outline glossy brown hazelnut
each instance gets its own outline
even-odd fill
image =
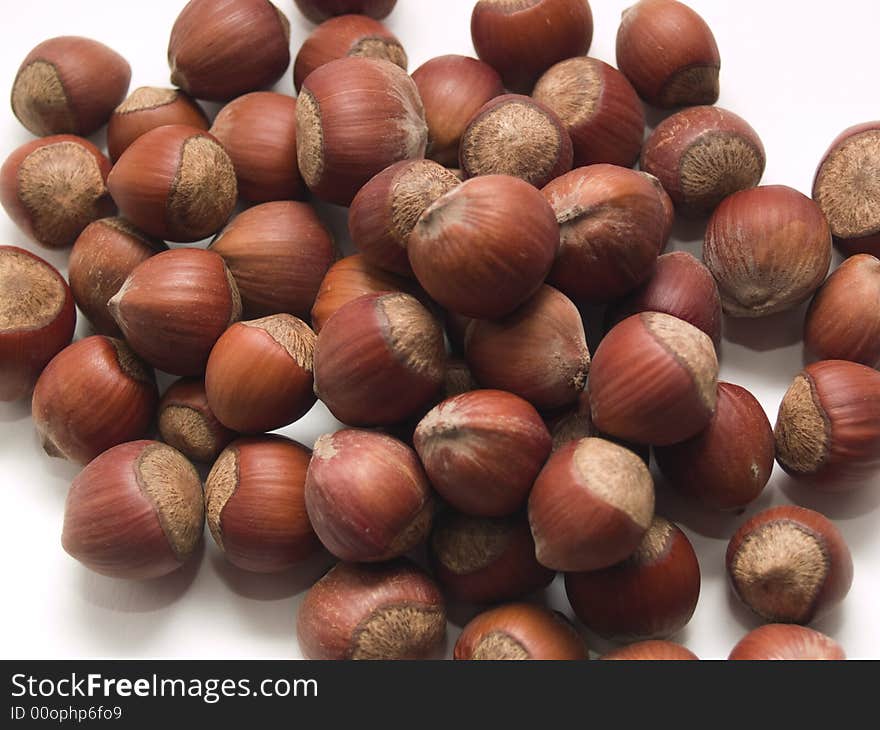
[[[838,492],[865,486],[873,481],[880,467],[880,372],[862,365],[845,361],[829,360],[810,364],[797,376],[782,400],[775,428],[777,461],[788,474],[801,482],[821,491]]]
[[[39,375],[50,360],[69,344],[73,336],[76,322],[76,310],[71,292],[60,273],[46,261],[23,249],[10,246],[0,246],[0,291],[4,292],[0,300],[0,401],[14,401],[29,395]]]
[[[877,180],[880,169],[880,120],[855,126],[846,130],[833,142],[819,166],[814,182],[812,196],[826,216],[836,243],[845,256],[864,252],[880,257],[880,185]]]
[[[880,370],[880,260],[868,254],[858,254],[843,262],[831,275],[817,292],[807,313],[804,334],[804,343],[808,352],[819,359],[851,360]]]
[[[463,513],[478,516],[502,516],[512,514],[524,505],[531,487],[550,453],[551,437],[539,414],[528,402],[512,394],[497,390],[477,390],[445,400],[429,412],[421,421],[415,431],[414,444],[431,483],[444,500]]]
[[[709,215],[724,198],[736,192],[757,186],[763,176],[766,160],[763,146],[756,132],[739,116],[718,107],[700,106],[683,110],[667,118],[657,126],[643,147],[640,165],[641,169],[657,178],[672,200],[678,212],[688,217],[695,218]]]
[[[838,661],[847,659],[845,653],[841,646],[828,636],[807,627],[789,624],[768,624],[753,630],[737,643],[729,655],[728,660],[747,660],[751,661],[778,660],[788,661],[795,660],[827,660]]]
[[[211,534],[229,562],[242,569],[262,573],[283,571],[299,563],[319,550],[320,544],[310,524],[305,506],[304,487],[311,451],[295,441],[279,436],[260,436],[236,440],[223,451],[211,469],[205,484],[206,515]]]
[[[428,480],[415,452],[399,440],[377,432],[348,429],[325,435],[317,439],[305,483],[305,501],[311,523],[320,540],[329,551],[344,561],[379,562],[403,555],[426,540],[430,532],[434,509],[434,502]]]
[[[290,63],[290,28],[288,18],[269,0],[190,0],[177,17],[172,30],[168,48],[168,60],[171,71],[171,82],[194,97],[214,101],[227,101],[243,94],[270,86],[281,78]]]
[[[446,632],[446,616],[443,598],[438,587],[424,572],[408,561],[401,560],[379,565],[363,565],[340,563],[332,569],[308,591],[299,609],[297,620],[297,634],[300,648],[305,658],[325,660],[388,660],[424,658],[438,650],[443,643]]]
[[[641,171],[641,174],[648,178],[654,186],[663,207],[665,218],[663,237],[664,242],[662,251],[665,251],[668,245],[676,219],[676,215],[675,206],[671,198],[657,178],[649,173]]]
[[[646,124],[644,108],[631,84],[621,72],[600,60],[584,56],[580,56],[559,62],[546,71],[538,81],[532,93],[533,98],[552,109],[563,123],[572,141],[574,168],[601,163],[632,167],[638,159],[641,150]]]
[[[518,178],[500,175],[489,175],[471,179],[452,189],[428,207],[416,224],[407,245],[410,263],[417,279],[430,296],[445,308],[465,316],[492,319],[508,315],[538,291],[549,271],[559,246],[559,229],[553,210],[538,190]]]
[[[203,109],[190,97],[179,89],[154,87],[139,87],[132,92],[114,111],[110,118],[107,133],[107,142],[110,159],[115,162],[134,141],[147,132],[161,126],[170,125],[184,125],[204,130],[210,128],[210,123]]]
[[[652,477],[646,466],[636,454],[614,443],[597,438],[588,438],[563,446],[552,455],[538,477],[529,496],[528,513],[538,561],[549,568],[567,571],[588,571],[609,567],[629,557],[638,547],[651,524],[654,512],[654,490]]]
[[[170,386],[163,395],[158,408],[158,429],[163,441],[179,451],[192,461],[212,464],[222,450],[237,436],[235,432],[225,427],[216,417],[209,406],[203,379],[185,378],[177,381]]]
[[[45,368],[36,383],[32,404],[32,413],[35,427],[46,454],[85,464],[112,447],[125,442],[143,438],[152,424],[159,398],[154,375],[147,365],[137,358],[123,341],[102,336],[92,336],[79,341],[62,350]]]
[[[212,252],[194,248],[180,248],[155,255],[138,265],[109,302],[110,311],[132,349],[158,369],[177,375],[199,375],[203,373],[212,347],[228,326],[240,319],[241,301],[236,283],[220,256]]]
[[[674,445],[654,448],[654,454],[661,472],[678,491],[694,499],[710,509],[721,510],[739,510],[756,500],[762,493],[772,474],[775,454],[775,442],[772,428],[761,405],[750,392],[740,386],[719,382],[715,413],[707,427],[691,439]]]
[[[508,94],[492,98],[472,117],[461,138],[459,157],[461,168],[466,178],[482,175],[508,175],[522,179],[539,188],[571,169],[573,157],[571,138],[561,120],[549,107],[527,96]]]
[[[254,92],[237,98],[222,108],[215,119],[210,131],[229,155],[236,173],[239,195],[244,199],[256,203],[280,200],[299,200],[306,196],[306,188],[295,162],[297,153],[296,120],[296,99],[283,94],[268,92]]]
[[[640,640],[670,636],[681,630],[691,619],[700,595],[700,569],[694,549],[685,534],[675,525],[656,515],[651,525],[635,552],[622,562],[604,569],[590,572],[567,573],[565,577],[566,594],[576,615],[588,628],[604,638],[616,640]]]
[[[289,314],[278,314],[263,318],[234,324],[221,335],[212,349],[206,365],[205,384],[209,405],[219,421],[229,428],[244,433],[258,433],[272,431],[297,421],[309,411],[315,402],[313,371],[315,334],[305,322]]]
[[[590,375],[590,398],[593,423],[599,430],[619,439],[656,446],[666,446],[689,439],[709,425],[716,406],[718,362],[711,338],[687,322],[663,313],[647,312],[630,317],[613,328],[600,343],[593,358]]]
[[[141,232],[123,218],[103,218],[88,225],[76,240],[70,255],[68,269],[71,290],[78,306],[97,333],[118,337],[122,335],[108,308],[108,303],[137,265],[159,252],[168,249],[164,243]]]
[[[663,108],[714,104],[719,96],[720,55],[713,33],[702,17],[688,6],[675,0],[642,0],[624,11],[617,36],[616,52],[617,64],[644,100],[653,105]]]
[[[195,468],[178,452],[169,446],[153,441],[133,441],[115,447],[97,457],[75,478],[68,493],[65,509],[62,542],[65,551],[92,571],[109,577],[139,580],[160,577],[176,570],[191,558],[201,541],[204,522],[204,502],[201,483]]]
[[[474,517],[448,512],[437,517],[429,544],[431,563],[434,575],[447,595],[456,600],[476,604],[486,604],[514,600],[544,588],[552,582],[555,572],[539,564],[535,556],[535,548],[527,520],[521,515],[502,518]]]
[[[458,55],[444,55],[429,60],[413,72],[412,77],[417,87],[424,106],[428,131],[427,157],[447,167],[456,167],[459,163],[459,149],[461,138],[469,122],[481,107],[491,99],[504,93],[504,88],[499,75],[491,66],[474,58]]]
[[[214,234],[227,222],[236,204],[237,192],[235,172],[231,160],[218,141],[205,131],[182,125],[168,125],[151,130],[134,141],[115,164],[108,178],[107,185],[122,215],[143,231],[158,238],[176,242],[194,242]]]
[[[666,641],[650,640],[633,644],[616,649],[602,656],[601,660],[645,660],[650,661],[667,660],[672,661],[699,660],[695,654],[681,645]]]
[[[485,387],[509,391],[518,395],[544,411],[574,404],[585,387],[590,367],[590,357],[581,316],[577,308],[565,295],[546,284],[529,300],[511,314],[501,319],[471,321],[465,337],[465,357],[477,381]]]
[[[451,358],[447,360],[444,379],[444,386],[443,390],[445,399],[471,392],[479,389],[479,385],[476,381],[469,367],[465,361],[455,358]]]
[[[553,210],[560,227],[560,247],[548,281],[577,302],[606,303],[627,294],[646,281],[654,272],[659,254],[665,243],[665,212],[655,188],[649,179],[637,172],[616,166],[604,164],[575,169],[548,184],[542,191]]]
[[[349,14],[360,14],[379,19],[386,17],[393,10],[397,0],[294,0],[297,7],[304,16],[315,23],[319,23],[331,17]]]
[[[613,303],[606,311],[606,328],[609,329],[632,315],[653,311],[665,313],[688,322],[708,335],[716,346],[720,345],[722,330],[722,313],[721,300],[715,279],[705,265],[688,252],[676,251],[659,256],[654,272],[647,281],[624,298]]]
[[[853,576],[852,558],[843,537],[833,523],[819,513],[796,506],[784,505],[765,510],[744,523],[729,542],[726,555],[727,570],[733,589],[742,602],[767,622],[807,624],[827,613],[844,599],[850,588]]]
[[[47,248],[56,249],[69,247],[90,222],[114,214],[115,207],[108,191],[107,180],[111,168],[109,160],[88,140],[68,135],[59,135],[31,141],[14,150],[7,158],[0,170],[0,203],[12,220],[28,238]]]
[[[590,47],[593,34],[593,19],[589,3],[584,0],[481,0],[473,8],[471,20],[471,36],[479,58],[498,71],[506,87],[512,91],[528,93],[540,75],[555,63],[570,57],[585,55]]]
[[[98,131],[109,119],[113,110],[126,96],[131,78],[131,68],[124,58],[108,47],[91,39],[73,36],[64,36],[46,40],[35,47],[23,61],[17,73],[12,87],[11,102],[13,113],[28,130],[38,136],[71,134],[87,137]]]
[[[371,178],[395,162],[423,157],[427,142],[427,131],[422,104],[414,83],[404,70],[388,61],[348,56],[324,65],[308,76],[298,98],[296,115],[297,155],[300,173],[314,195],[331,203],[349,206],[357,191]]]
[[[308,317],[324,277],[337,256],[333,238],[310,204],[290,201],[276,201],[255,206],[237,215],[210,245],[209,250],[222,256],[238,286],[245,316],[255,318],[280,313],[288,313],[304,319]]]
[[[326,322],[317,339],[314,365],[315,391],[334,416],[347,425],[388,425],[398,423],[416,415],[432,403],[442,388],[445,368],[445,345],[441,328],[430,312],[413,297],[403,292],[365,295],[344,305]]]
[[[415,225],[425,209],[441,196],[462,183],[455,174],[435,162],[423,159],[402,161],[391,166],[369,180],[354,197],[349,212],[348,224],[352,242],[367,261],[375,266],[402,275],[413,276],[407,253],[407,241]]]

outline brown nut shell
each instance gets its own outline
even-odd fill
[[[158,429],[163,441],[179,451],[192,461],[212,464],[222,450],[237,436],[235,432],[223,426],[212,412],[208,403],[203,379],[184,378],[177,381],[170,386],[163,395],[158,408]]]
[[[296,6],[304,16],[314,23],[320,23],[331,17],[349,14],[361,14],[377,19],[383,18],[390,14],[396,4],[397,0],[294,0]]]
[[[681,645],[666,641],[650,640],[633,644],[616,649],[602,656],[601,660],[642,660],[651,661],[666,660],[670,661],[699,660],[695,654]]]
[[[789,624],[768,624],[752,631],[740,640],[730,653],[728,660],[744,660],[753,661],[776,660],[788,661],[795,660],[827,660],[838,661],[847,659],[844,650],[831,638],[817,631],[806,627]]]

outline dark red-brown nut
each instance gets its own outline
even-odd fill
[[[812,196],[826,216],[836,243],[845,255],[864,253],[880,256],[880,139],[880,120],[855,126],[846,130],[834,141],[820,164],[814,181]]]
[[[746,606],[768,622],[807,624],[827,613],[844,599],[850,588],[853,576],[853,565],[849,550],[842,536],[833,523],[819,513],[796,506],[787,505],[772,508],[758,514],[742,525],[729,543],[726,556],[727,571],[734,591]]]
[[[297,636],[302,654],[309,659],[332,660],[362,659],[387,660],[424,658],[439,649],[446,636],[446,616],[443,598],[438,587],[424,572],[408,561],[400,560],[395,562],[376,565],[339,564],[332,569],[308,591],[300,607],[297,619]]]
[[[662,108],[714,104],[719,96],[720,53],[711,30],[702,17],[686,5],[675,0],[642,0],[624,12],[617,37],[616,54],[618,65],[645,101]]]
[[[229,155],[236,173],[239,194],[243,199],[257,203],[279,200],[302,199],[306,194],[306,187],[295,162],[297,153],[296,120],[296,99],[283,94],[268,92],[254,92],[238,98],[223,107],[215,119],[210,131]]]
[[[474,46],[479,57],[498,71],[509,90],[528,93],[540,75],[556,62],[572,57],[585,55],[590,47],[593,34],[593,20],[589,3],[585,0],[479,0],[473,10],[471,20],[471,34]]]
[[[11,246],[0,246],[0,318],[0,401],[14,401],[29,395],[46,364],[69,344],[73,336],[76,322],[76,310],[71,292],[60,273],[47,262],[23,249]]]
[[[840,492],[864,486],[872,481],[880,468],[880,372],[862,365],[845,361],[829,360],[810,364],[797,376],[784,397],[780,407],[775,430],[777,462],[795,479],[821,491]]]
[[[26,128],[37,136],[68,134],[90,136],[106,124],[114,109],[125,98],[131,78],[131,68],[125,59],[107,46],[85,37],[64,36],[46,40],[35,47],[22,62],[13,84],[11,99],[13,113]]]
[[[125,442],[143,438],[152,424],[159,398],[154,375],[147,365],[137,358],[123,341],[102,336],[92,336],[79,341],[61,351],[45,368],[36,383],[32,404],[32,413],[36,430],[47,454],[85,464],[112,447]]]
[[[407,247],[410,263],[421,285],[433,299],[449,310],[470,317],[493,319],[508,315],[537,292],[549,272],[559,246],[559,229],[553,210],[539,191],[520,179],[500,174],[470,179],[443,195],[424,212],[412,232]]]
[[[110,118],[107,133],[107,142],[110,159],[115,162],[134,141],[147,132],[161,126],[170,125],[184,125],[204,130],[210,128],[210,123],[204,111],[197,102],[180,90],[172,88],[148,87],[139,87],[132,92],[114,111]]]
[[[96,220],[114,214],[115,207],[108,191],[107,180],[111,168],[109,160],[88,140],[68,135],[58,135],[31,141],[13,151],[0,169],[0,202],[8,215],[27,237],[47,248],[56,249],[70,247],[88,224]]]
[[[386,17],[393,10],[397,0],[293,0],[302,14],[315,23],[320,23],[331,17],[349,14],[360,14],[379,19]]]
[[[474,58],[458,55],[444,55],[429,60],[413,72],[412,77],[417,87],[424,106],[428,131],[427,157],[445,166],[458,166],[460,141],[469,121],[487,101],[504,93],[504,89],[499,75],[491,66]]]
[[[223,451],[211,469],[205,484],[205,496],[207,520],[212,536],[230,563],[242,569],[262,573],[280,572],[294,566],[320,549],[320,543],[311,527],[305,506],[304,486],[311,453],[305,446],[281,436],[261,436],[236,440]]]
[[[658,125],[643,147],[640,165],[641,169],[657,178],[671,198],[678,211],[687,217],[702,217],[710,214],[724,198],[736,192],[757,186],[763,175],[766,162],[764,148],[755,130],[736,114],[717,107],[699,106],[683,110],[669,117]]]
[[[623,168],[605,164],[576,169],[548,184],[542,191],[553,210],[560,227],[560,248],[548,281],[576,301],[605,303],[629,293],[648,279],[655,270],[657,259],[665,243],[665,210],[653,184],[645,175]]]
[[[573,155],[572,142],[561,120],[548,106],[527,96],[508,94],[490,99],[470,120],[461,138],[459,157],[461,169],[466,178],[482,175],[508,175],[522,179],[539,188],[572,169]]]
[[[540,563],[555,570],[586,571],[609,567],[627,558],[637,549],[652,522],[654,510],[654,488],[650,472],[638,456],[625,448],[599,438],[588,438],[565,445],[553,454],[538,477],[529,498],[529,520],[536,547],[536,555]]]
[[[319,198],[341,205],[350,205],[357,191],[371,178],[395,162],[423,157],[427,142],[427,130],[423,107],[414,83],[404,70],[388,61],[356,57],[348,57],[325,64],[310,75],[303,85],[297,104],[296,125],[298,166],[307,186]]]
[[[637,161],[642,147],[645,128],[645,114],[643,105],[628,80],[620,71],[597,59],[581,56],[559,62],[546,71],[538,81],[531,96],[553,110],[565,126],[572,140],[574,167],[605,163],[630,167]]]
[[[675,206],[671,198],[657,178],[649,173],[643,171],[642,174],[648,178],[654,186],[664,210],[665,218],[663,237],[663,252],[667,248],[676,219]]]
[[[710,219],[705,238],[703,259],[718,283],[723,308],[726,314],[737,317],[759,317],[792,309],[810,298],[825,279],[831,262],[832,244],[830,229],[824,215],[814,202],[794,189],[783,186],[764,186],[734,193],[721,202]]]
[[[837,359],[854,361],[876,369],[880,368],[880,260],[868,254],[857,254],[841,264],[817,292],[808,310],[805,323],[804,342],[808,352],[819,359]]]
[[[225,101],[270,86],[281,78],[290,63],[290,28],[288,18],[268,0],[191,0],[183,9],[175,21],[168,46],[168,60],[171,71],[171,82],[194,97],[214,101]]]
[[[206,131],[182,125],[168,125],[151,130],[134,141],[123,154],[110,173],[107,185],[122,215],[143,231],[158,238],[178,242],[194,242],[214,234],[226,223],[233,211],[237,198],[237,184],[232,162],[220,143]]]
[[[561,614],[541,606],[523,603],[515,603],[497,607],[480,614],[465,626],[455,646],[454,660],[589,660],[586,642],[573,625]]]
[[[465,335],[465,356],[475,378],[484,387],[509,391],[518,395],[542,410],[561,408],[575,403],[585,386],[590,367],[590,357],[581,316],[575,305],[564,295],[546,284],[532,298],[511,314],[499,320],[472,320]]]
[[[749,391],[736,385],[719,382],[715,414],[707,427],[693,438],[678,444],[654,449],[655,458],[662,473],[676,489],[711,509],[724,510],[740,510],[759,497],[769,480],[773,469],[775,450],[773,430],[761,405]]]
[[[653,311],[665,313],[688,322],[708,335],[716,346],[720,345],[722,328],[722,315],[721,300],[715,280],[708,268],[688,252],[676,251],[659,256],[654,273],[643,285],[609,307],[606,313],[606,328],[609,329],[632,315]]]
[[[137,266],[109,302],[109,310],[134,351],[160,370],[179,375],[199,375],[203,373],[212,347],[223,332],[241,317],[241,301],[237,286],[221,257],[215,253],[195,248],[180,248],[155,255]]]
[[[462,183],[455,174],[435,162],[423,159],[402,161],[391,166],[369,180],[355,196],[350,207],[348,224],[352,242],[368,262],[378,267],[401,275],[412,276],[407,251],[407,241],[415,225],[425,209],[441,196]]]
[[[69,554],[91,570],[109,577],[139,580],[160,577],[176,570],[192,557],[201,540],[204,522],[204,502],[201,483],[195,468],[178,452],[169,446],[155,441],[136,441],[116,446],[93,460],[73,481],[67,496],[61,545]]]
[[[729,656],[728,660],[781,660],[785,661],[798,660],[845,660],[846,656],[842,647],[829,637],[817,631],[801,626],[789,624],[768,624],[751,631],[734,647]]]
[[[334,416],[347,425],[389,425],[399,423],[424,411],[438,395],[443,383],[445,367],[445,346],[442,329],[430,312],[412,296],[402,293],[382,293],[362,296],[344,305],[326,322],[317,339],[314,365],[315,391]]]
[[[446,593],[453,599],[470,603],[483,604],[514,600],[544,588],[552,582],[555,572],[539,564],[535,556],[535,547],[527,520],[520,515],[503,518],[472,517],[447,511],[436,519],[429,546],[433,573]]]
[[[141,232],[124,219],[116,217],[103,219],[90,223],[77,239],[70,254],[68,269],[71,290],[78,306],[97,332],[111,336],[121,336],[121,332],[109,311],[108,302],[115,295],[126,279],[139,264],[159,252],[168,249],[164,243]]]
[[[677,633],[691,620],[699,598],[701,581],[699,563],[690,541],[679,528],[661,517],[656,516],[635,553],[622,562],[604,569],[590,572],[567,573],[565,577],[566,593],[576,615],[589,629],[607,639],[630,641],[665,637]]]
[[[306,479],[305,500],[311,524],[324,546],[340,559],[361,562],[380,562],[403,555],[423,542],[430,533],[434,509],[434,502],[428,480],[415,452],[401,441],[379,432],[346,429],[333,434],[324,435],[317,440]]]
[[[512,394],[497,390],[478,390],[444,400],[422,419],[415,431],[414,444],[432,485],[446,501],[459,511],[475,516],[503,516],[511,514],[523,506],[535,480],[550,453],[551,437],[538,412],[526,401]]]
[[[593,358],[590,375],[590,398],[593,423],[601,431],[619,439],[656,446],[667,446],[693,437],[709,424],[716,407],[718,362],[712,341],[705,333],[684,321],[663,313],[647,312],[630,317],[613,328],[600,343]]]
[[[209,406],[203,380],[185,378],[177,381],[169,387],[161,399],[158,409],[158,429],[163,441],[179,451],[192,461],[206,463],[212,463],[226,446],[237,436],[235,432],[225,427],[216,417]]]
[[[307,319],[325,275],[336,258],[336,251],[333,238],[310,204],[291,201],[277,201],[254,206],[235,217],[210,245],[209,250],[222,256],[238,286],[245,316],[255,318],[281,313],[293,314],[303,319]]]
[[[682,646],[668,641],[650,640],[633,644],[616,649],[602,656],[601,660],[645,660],[650,661],[667,660],[671,661],[698,660],[698,658],[694,653]]]

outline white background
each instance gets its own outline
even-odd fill
[[[65,492],[78,468],[44,456],[33,433],[28,403],[0,404],[0,542],[4,589],[0,612],[0,655],[6,658],[89,657],[298,658],[294,617],[303,592],[330,563],[323,557],[290,574],[269,577],[246,574],[227,565],[209,537],[199,558],[171,577],[141,584],[111,580],[90,574],[62,552],[60,538]],[[878,117],[877,4],[863,0],[838,0],[827,6],[790,0],[691,0],[713,29],[722,54],[722,105],[744,116],[762,136],[769,157],[764,183],[789,185],[809,194],[815,167],[831,140],[847,126]],[[133,67],[132,85],[168,85],[165,51],[169,33],[183,0],[123,2],[116,0],[6,0],[0,51],[0,95],[8,95],[18,65],[34,44],[56,35],[86,35],[102,41],[125,55]],[[836,521],[850,545],[855,563],[855,584],[845,604],[816,626],[836,638],[853,658],[880,658],[876,608],[880,598],[880,487],[850,496],[821,497],[796,488],[778,469],[765,494],[747,513],[790,500],[824,512]],[[684,525],[699,555],[703,578],[702,596],[691,624],[676,638],[704,658],[724,658],[738,639],[757,623],[728,592],[723,563],[727,540],[744,518],[698,514],[660,489],[658,511]],[[773,422],[784,390],[802,365],[802,309],[763,321],[726,322],[721,378],[750,388],[761,401]],[[446,53],[473,54],[469,31],[470,1],[401,0],[387,22],[409,51],[410,71],[429,58]],[[595,34],[591,54],[612,63],[618,19],[628,0],[593,0]],[[306,419],[283,432],[311,446],[317,435],[336,426],[319,404]],[[0,113],[0,155],[31,139],[9,111]],[[703,226],[678,225],[673,246],[699,255]],[[310,27],[288,0],[277,1],[291,19],[294,54]],[[0,243],[36,248],[0,213]],[[469,611],[455,608],[448,642],[450,647]],[[552,604],[569,611],[558,580],[549,593]],[[66,253],[38,252],[66,272]],[[336,234],[344,232],[344,219],[337,214],[332,222]],[[291,77],[285,76],[278,89],[292,94]],[[81,318],[77,336],[89,333]]]

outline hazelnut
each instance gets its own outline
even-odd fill
[[[696,655],[684,647],[668,641],[651,640],[633,644],[616,649],[602,656],[601,660],[645,660],[650,661],[667,660],[671,661],[698,660]]]
[[[617,36],[616,54],[618,65],[644,100],[653,105],[663,108],[714,104],[719,98],[720,55],[712,31],[703,19],[687,5],[673,0],[642,0],[624,12]]]
[[[447,360],[444,381],[444,397],[449,398],[471,392],[479,389],[479,385],[474,378],[472,373],[469,367],[465,361],[455,358],[451,358]]]
[[[36,430],[47,454],[84,464],[116,445],[144,437],[152,424],[159,397],[154,375],[147,365],[137,358],[123,341],[102,336],[92,336],[79,341],[62,350],[45,368],[36,383],[32,404],[32,413]]]
[[[314,23],[320,23],[330,17],[348,14],[360,14],[379,19],[386,17],[393,10],[397,0],[294,0],[297,7],[304,16]]]
[[[538,81],[531,96],[557,113],[572,140],[574,168],[601,163],[632,167],[637,160],[641,150],[646,124],[644,108],[631,84],[620,71],[597,59],[581,56],[559,62],[546,71]]]
[[[158,238],[178,242],[194,242],[216,233],[229,219],[237,199],[236,176],[231,160],[217,140],[203,130],[182,125],[168,125],[151,130],[134,141],[121,156],[109,175],[107,185],[122,215],[143,231]]]
[[[846,660],[845,651],[831,638],[817,631],[801,626],[789,624],[768,624],[751,631],[731,650],[728,660],[782,660],[786,661],[797,660]]]
[[[666,251],[676,219],[675,206],[671,198],[664,188],[660,181],[653,175],[642,171],[641,174],[645,176],[654,186],[663,207],[665,217],[665,221],[662,238],[664,242],[662,251]]]
[[[14,401],[29,395],[38,377],[50,360],[69,344],[73,336],[76,322],[76,310],[71,292],[61,274],[47,262],[26,250],[11,246],[0,246],[0,312],[0,401]]]
[[[106,124],[114,108],[125,98],[131,78],[131,68],[124,58],[108,47],[96,41],[84,37],[64,36],[46,40],[35,47],[22,62],[14,80],[11,99],[13,113],[28,130],[38,136],[69,134],[86,137],[93,134]]]
[[[642,170],[655,176],[669,195],[679,212],[688,217],[702,217],[710,214],[724,198],[736,192],[757,186],[763,174],[766,162],[763,145],[756,132],[741,118],[731,112],[717,107],[699,106],[683,110],[667,118],[657,126],[644,145],[640,165]]]
[[[200,479],[194,467],[178,452],[169,446],[153,441],[135,441],[117,446],[97,457],[75,478],[68,493],[65,509],[62,542],[65,551],[92,571],[114,578],[139,579],[157,578],[175,571],[191,558],[201,540],[204,521],[204,503]]]
[[[222,452],[209,473],[205,485],[205,503],[208,525],[215,541],[229,562],[242,569],[262,573],[280,572],[299,563],[320,549],[320,544],[309,522],[305,506],[304,487],[311,451],[295,441],[278,436],[261,436],[236,440]]]
[[[605,568],[624,560],[637,550],[653,519],[654,507],[653,480],[645,464],[632,452],[611,442],[596,437],[566,444],[552,455],[533,485],[528,504],[529,519],[539,562],[551,569],[569,571],[585,571]]]
[[[209,406],[203,379],[184,378],[177,381],[168,388],[160,401],[158,409],[158,429],[162,440],[185,455],[189,459],[196,462],[213,463],[219,454],[236,436],[235,432],[225,427],[216,417]]]
[[[365,659],[382,660],[423,658],[442,646],[446,631],[446,616],[443,598],[438,587],[425,573],[408,561],[401,560],[379,565],[360,565],[341,563],[332,569],[308,591],[299,609],[297,620],[297,632],[300,648],[306,658],[328,660]]]
[[[502,516],[511,514],[524,505],[531,487],[550,453],[552,440],[538,412],[526,401],[512,394],[496,390],[477,390],[444,400],[426,415],[415,430],[414,444],[431,483],[441,496],[456,509],[467,514],[479,516]]]
[[[399,440],[377,432],[346,429],[333,434],[324,435],[317,440],[305,483],[305,501],[312,526],[326,548],[340,559],[361,562],[379,562],[403,555],[423,542],[430,532],[434,508],[430,486],[415,452]]]
[[[88,140],[68,135],[59,135],[31,141],[13,151],[0,169],[0,202],[9,216],[25,235],[43,247],[54,249],[70,247],[89,223],[114,213],[115,207],[107,188],[107,179],[111,168],[109,160]]]

